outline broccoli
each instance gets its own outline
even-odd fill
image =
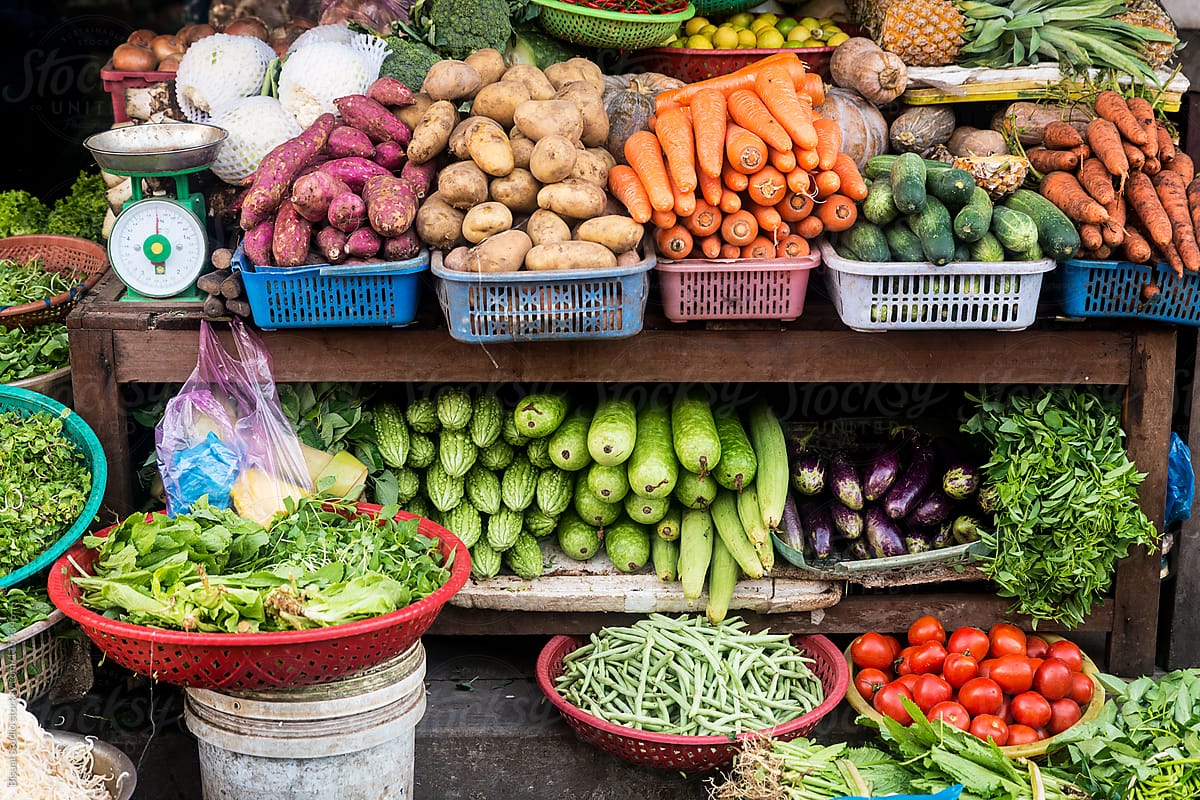
[[[462,59],[479,49],[493,48],[504,54],[513,35],[513,20],[523,21],[528,14],[528,4],[521,0],[417,0],[410,13],[411,25],[433,48],[447,58]]]
[[[385,39],[389,52],[380,69],[380,75],[393,77],[399,80],[413,92],[419,92],[428,72],[433,65],[443,58],[423,43],[395,36],[390,36]]]
[[[35,234],[44,232],[46,221],[51,210],[40,200],[24,190],[0,191],[0,238],[25,234]]]
[[[103,225],[108,206],[105,194],[106,189],[102,176],[98,173],[89,175],[85,170],[79,174],[67,196],[59,199],[50,213],[45,226],[46,233],[73,236],[101,242]]]

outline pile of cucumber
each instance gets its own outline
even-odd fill
[[[940,161],[925,160],[915,153],[875,156],[866,163],[865,176],[871,181],[867,197],[862,202],[858,220],[834,245],[841,256],[863,262],[927,262],[939,266],[954,262],[997,262],[1071,258],[1081,243],[1074,223],[1049,201],[1032,191],[1020,189],[999,203],[994,203],[985,189],[977,185],[971,173]]]

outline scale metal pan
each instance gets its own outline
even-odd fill
[[[149,174],[193,171],[204,168],[214,160],[218,148],[228,135],[224,129],[211,125],[195,123],[149,123],[118,128],[95,134],[87,138],[84,143],[102,169],[119,174]]]

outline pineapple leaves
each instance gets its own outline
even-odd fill
[[[985,53],[1005,34],[1005,19],[991,19],[984,22],[982,26],[975,27],[978,34],[975,39],[962,49],[962,53]]]

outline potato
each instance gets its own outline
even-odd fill
[[[467,160],[471,158],[467,145],[468,136],[476,127],[485,126],[491,126],[503,131],[494,121],[486,117],[476,116],[471,116],[460,122],[451,133],[448,145],[449,152],[458,160]]]
[[[466,57],[465,63],[473,68],[480,74],[483,87],[498,82],[503,76],[507,68],[503,54],[493,48],[483,48]]]
[[[553,212],[545,209],[539,209],[531,215],[526,225],[526,229],[534,245],[571,241],[571,232],[569,227],[563,219]]]
[[[518,271],[524,263],[525,257],[533,245],[531,239],[526,233],[516,230],[507,230],[490,237],[470,250],[466,258],[465,271],[487,273]]]
[[[593,242],[579,241],[566,241],[539,245],[531,248],[525,255],[525,265],[527,269],[535,271],[562,269],[610,269],[616,267],[617,259],[614,253],[602,245]]]
[[[556,90],[540,69],[534,65],[526,64],[518,64],[510,67],[505,73],[501,82],[516,82],[525,85],[529,92],[531,99],[538,100],[547,100],[552,99]]]
[[[431,67],[422,85],[421,90],[435,100],[458,100],[474,96],[483,84],[482,76],[475,68],[465,62],[457,60],[446,59],[437,62]]]
[[[430,161],[446,149],[452,132],[459,123],[459,114],[454,104],[448,100],[435,101],[428,106],[420,121],[413,129],[412,137],[407,147],[407,158],[414,163],[419,164]]]
[[[564,85],[556,92],[555,99],[566,100],[576,105],[582,115],[583,128],[580,140],[585,146],[596,147],[603,145],[607,140],[610,128],[608,115],[604,106],[601,93],[597,91],[593,85],[584,81],[573,81]]]
[[[596,184],[603,188],[607,187],[609,167],[605,160],[598,156],[592,149],[577,152],[574,165],[571,172],[567,177],[575,178]]]
[[[602,160],[606,164],[606,168],[610,170],[617,164],[616,159],[607,148],[601,146],[599,147],[587,148],[588,151]]]
[[[471,208],[466,214],[463,224],[463,235],[469,242],[476,244],[483,241],[493,235],[512,228],[513,217],[510,210],[499,202],[485,202]]]
[[[445,202],[458,209],[467,209],[487,200],[489,191],[487,176],[471,161],[453,163],[442,169],[438,176],[438,192]]]
[[[466,258],[470,248],[466,246],[459,246],[448,252],[443,259],[443,265],[448,269],[457,271],[461,271],[465,270],[466,262]]]
[[[426,94],[417,92],[414,96],[414,102],[410,105],[395,108],[391,109],[393,115],[413,131],[420,123],[426,110],[433,104],[434,100]]]
[[[492,200],[502,203],[512,211],[519,213],[531,213],[538,210],[538,193],[542,186],[527,169],[517,167],[507,176],[492,179],[490,186],[490,196]]]
[[[514,161],[514,166],[518,168],[528,169],[534,145],[532,141],[522,136],[515,138],[510,138],[510,145],[513,153]]]
[[[514,122],[525,136],[536,141],[548,135],[557,134],[564,136],[572,141],[579,141],[584,128],[583,116],[578,107],[569,100],[530,100],[519,104],[514,113]]]
[[[603,74],[599,66],[590,60],[579,57],[575,57],[563,62],[550,65],[545,69],[544,73],[556,91],[572,81],[585,81],[602,94],[605,88]]]
[[[538,193],[537,198],[539,208],[546,208],[563,216],[579,219],[589,219],[601,215],[604,211],[607,199],[607,192],[599,186],[577,179],[569,178],[561,182],[543,187]]]
[[[506,129],[513,125],[515,109],[521,104],[532,99],[529,89],[520,81],[501,81],[482,87],[476,95],[471,105],[471,114],[493,119]]]
[[[616,259],[618,267],[629,267],[637,265],[642,262],[642,255],[636,250],[632,250],[617,255]]]
[[[530,171],[536,179],[545,184],[555,183],[570,176],[580,152],[568,138],[556,134],[541,138],[534,146],[530,158]]]
[[[619,215],[606,215],[584,220],[575,231],[575,239],[598,243],[618,254],[636,249],[642,238],[645,228],[627,216]]]
[[[448,249],[462,241],[462,226],[465,216],[463,212],[448,204],[440,194],[435,192],[424,199],[413,222],[421,241],[436,249]]]
[[[506,135],[498,125],[476,125],[466,133],[466,149],[472,161],[490,176],[502,177],[511,173],[515,165],[512,147]]]

